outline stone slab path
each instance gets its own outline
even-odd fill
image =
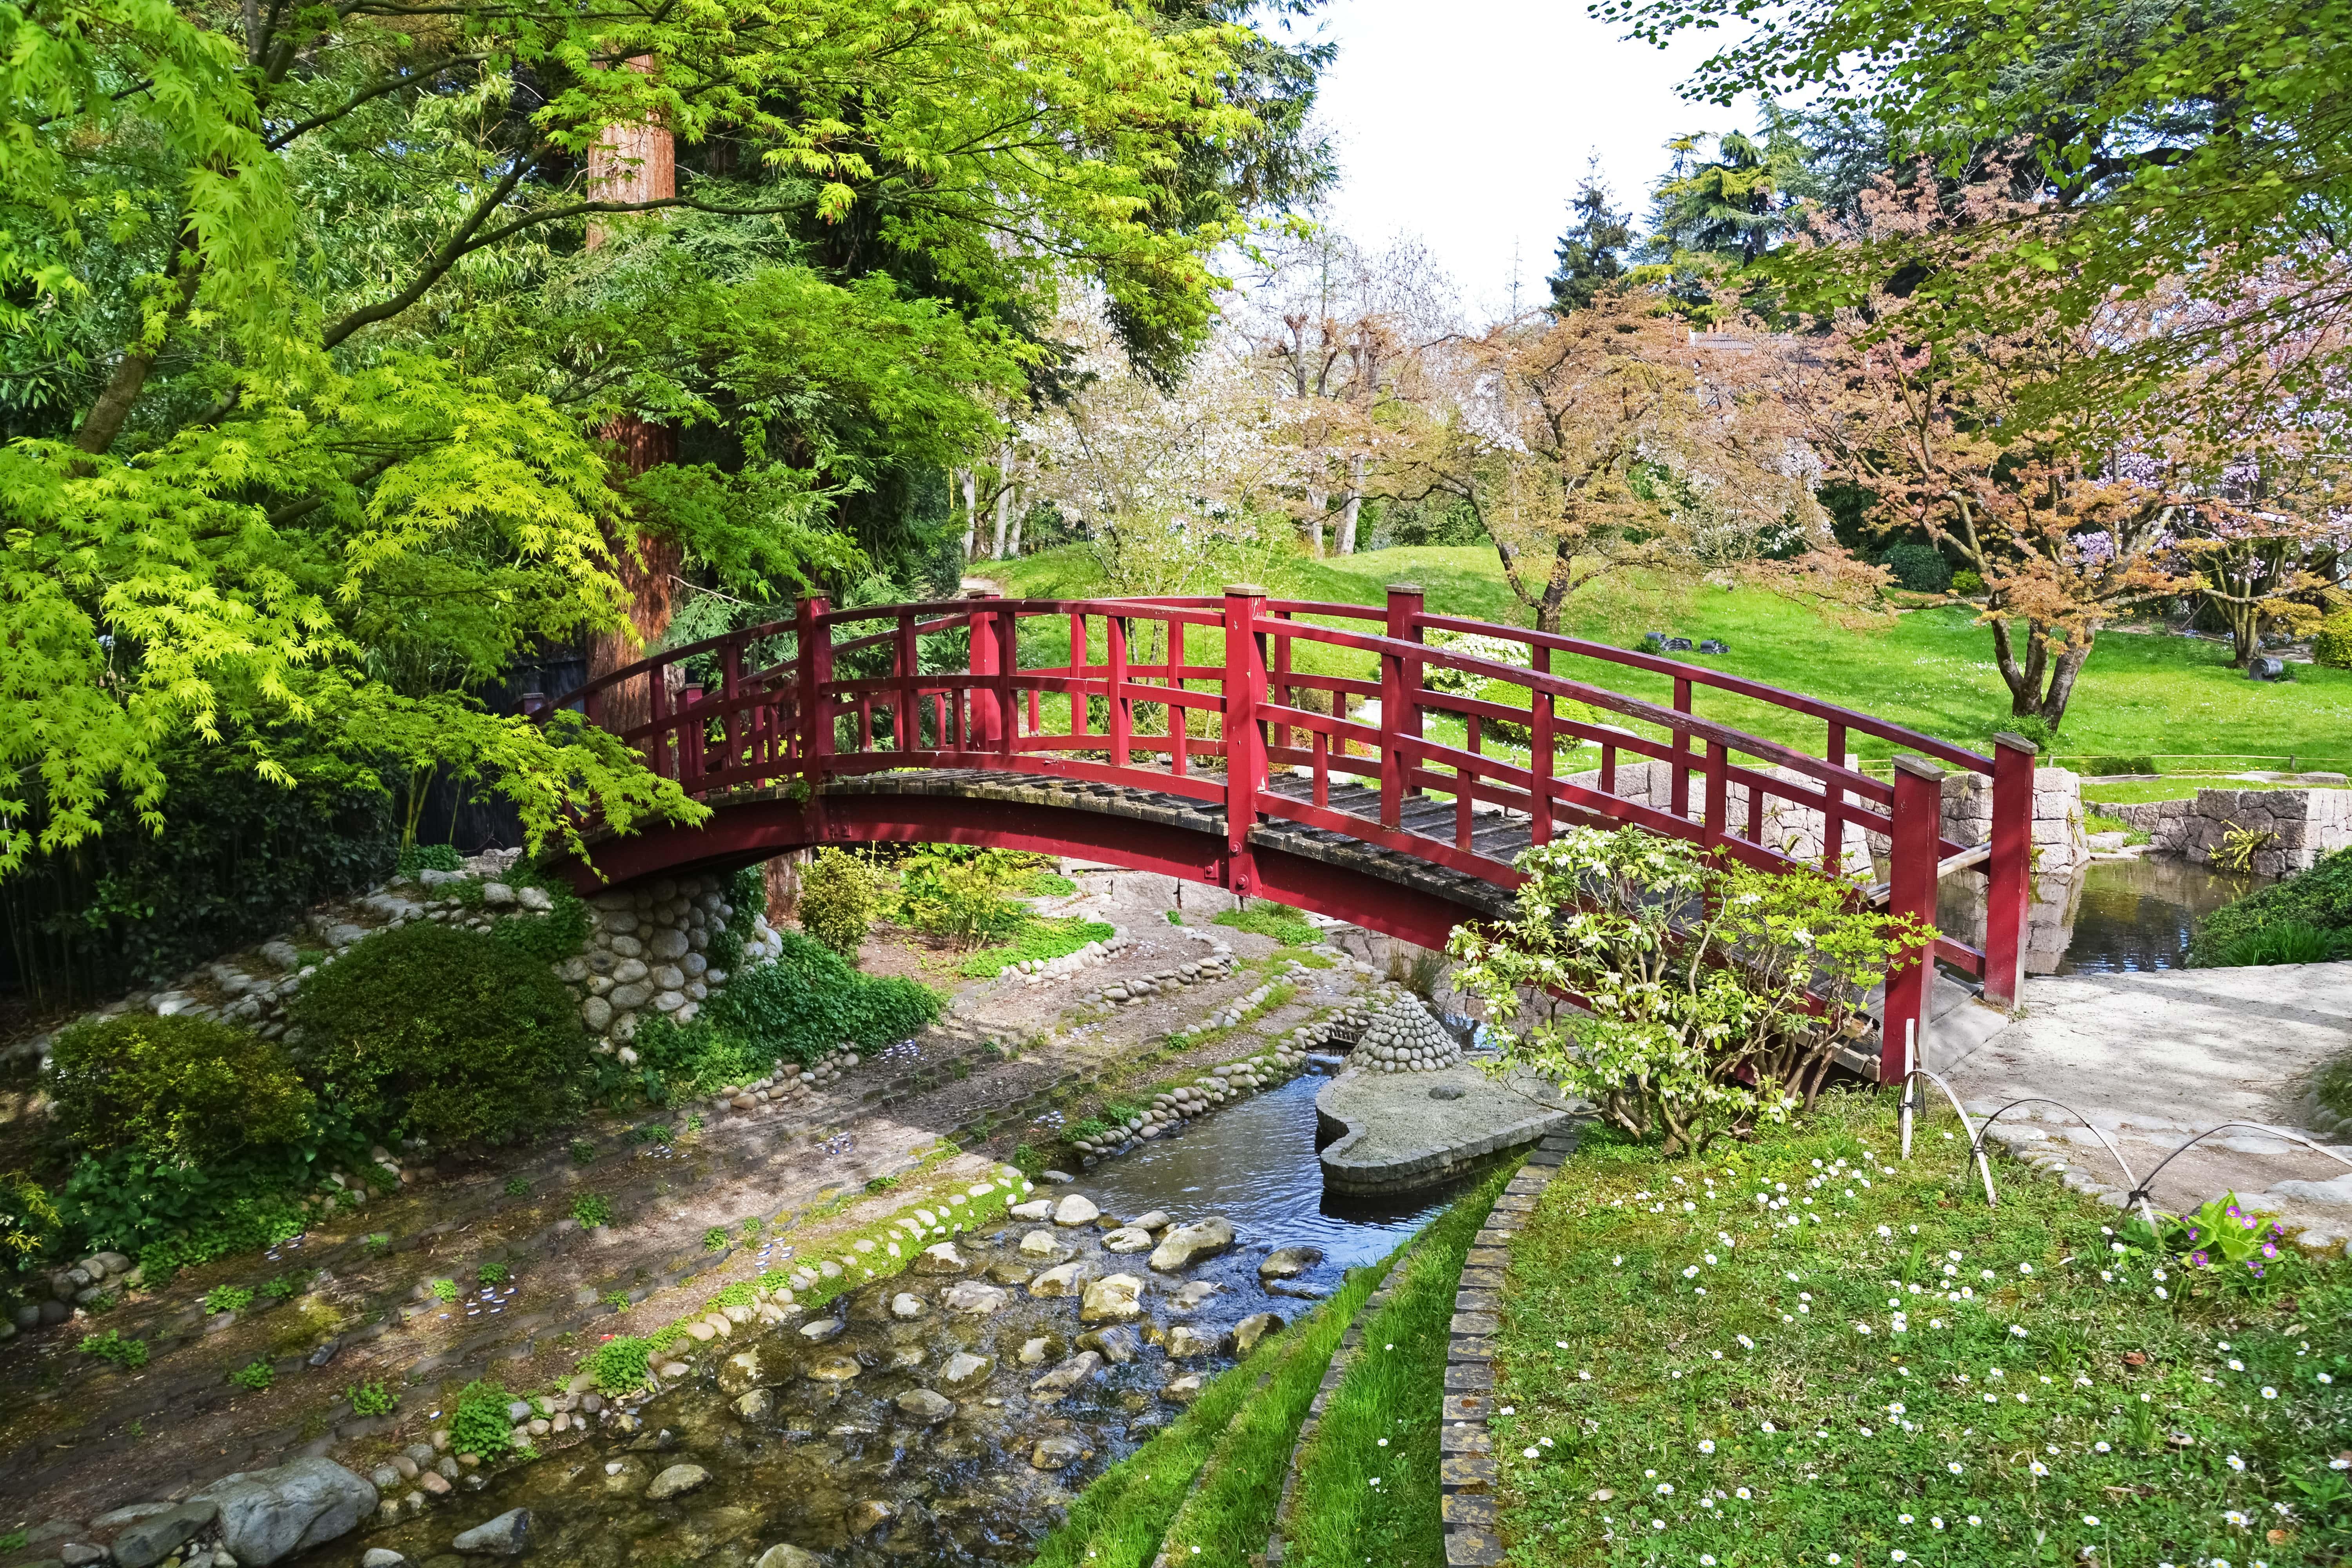
[[[2107,1133],[2140,1176],[2198,1135],[2238,1121],[2285,1128],[2327,1142],[2306,1128],[2305,1087],[2314,1068],[2352,1050],[2352,963],[2034,977],[2026,982],[2021,1016],[1944,1070],[1943,1076],[1974,1115],[2036,1096],[2057,1101]],[[2315,1249],[2342,1250],[2352,1229],[2352,1169],[2321,1153],[2249,1131],[2224,1131],[2209,1138],[2166,1166],[2151,1192],[2157,1207],[2182,1213],[2227,1190],[2283,1218]],[[2127,1185],[2096,1137],[2058,1106],[2039,1103],[2005,1115],[1993,1134],[2021,1154],[2065,1172],[2074,1186],[2113,1189],[2112,1202]],[[2352,1146],[2331,1144],[2336,1153],[2352,1160]]]

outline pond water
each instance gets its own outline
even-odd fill
[[[2029,973],[2107,973],[2182,968],[2197,921],[2264,884],[2269,879],[2224,873],[2179,857],[2150,857],[2134,859],[2095,861],[2072,877],[2051,876],[2038,879],[2029,919],[2026,967]],[[1984,925],[1983,879],[1971,875],[1948,879],[1942,885],[1937,923],[1973,942],[1980,942]]]
[[[707,1365],[640,1407],[637,1434],[606,1432],[458,1493],[418,1518],[308,1554],[306,1563],[347,1568],[367,1546],[391,1546],[429,1568],[459,1568],[448,1542],[457,1532],[515,1507],[531,1509],[533,1557],[596,1568],[693,1563],[740,1568],[780,1542],[803,1547],[840,1568],[1024,1563],[1073,1495],[1178,1413],[1164,1386],[1185,1373],[1213,1375],[1233,1363],[1231,1332],[1254,1314],[1276,1313],[1287,1326],[1313,1303],[1268,1291],[1255,1271],[1269,1247],[1306,1244],[1327,1255],[1297,1285],[1328,1292],[1346,1268],[1384,1256],[1453,1194],[1441,1189],[1386,1206],[1336,1203],[1322,1194],[1313,1099],[1325,1079],[1310,1072],[1086,1173],[1073,1187],[1122,1219],[1162,1208],[1180,1223],[1221,1213],[1238,1231],[1236,1250],[1173,1275],[1154,1274],[1141,1254],[1106,1254],[1100,1231],[1010,1221],[957,1238],[971,1271],[1007,1290],[1003,1310],[979,1318],[949,1311],[940,1297],[952,1279],[898,1276],[844,1297],[843,1333],[814,1345],[791,1326],[760,1336],[740,1332],[726,1350],[758,1349],[770,1405],[747,1415]],[[1119,1352],[1059,1398],[1032,1389],[1034,1380],[1103,1345],[1099,1326],[1081,1324],[1077,1297],[1035,1299],[1021,1287],[1033,1272],[1069,1260],[1148,1279],[1142,1314],[1110,1339]],[[663,1503],[644,1497],[655,1476],[681,1462],[709,1470],[709,1483]],[[1085,1456],[1059,1469],[1032,1463],[1040,1442],[1067,1439]],[[951,1382],[948,1363],[960,1352],[995,1359],[992,1373]],[[1036,1228],[1053,1232],[1053,1256],[1024,1256],[1021,1240]],[[1171,1358],[1180,1325],[1206,1342],[1207,1353]],[[923,1299],[922,1317],[894,1319],[891,1299],[904,1290]],[[918,1394],[911,1410],[898,1400],[919,1389],[954,1402],[944,1418]],[[1201,1281],[1216,1288],[1188,1308],[1177,1292]]]

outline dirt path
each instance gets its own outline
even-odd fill
[[[463,1384],[491,1375],[514,1391],[558,1386],[602,1336],[646,1333],[680,1317],[717,1290],[949,1184],[964,1183],[1026,1142],[1045,1153],[1055,1119],[1233,1058],[1344,1001],[1368,983],[1355,963],[1277,967],[1271,940],[1205,922],[1232,900],[1183,888],[1183,927],[1168,921],[1179,893],[1169,879],[1073,867],[1080,890],[1048,910],[1112,921],[1132,940],[1106,964],[1046,984],[951,980],[954,957],[890,934],[872,944],[869,967],[958,987],[941,1024],[807,1097],[741,1112],[724,1101],[597,1119],[543,1146],[463,1166],[445,1166],[259,1258],[247,1255],[187,1272],[160,1292],[135,1292],[108,1311],[23,1337],[0,1352],[0,1531],[63,1521],[82,1522],[134,1501],[178,1500],[217,1475],[322,1453],[364,1475],[425,1437]],[[1086,1005],[1089,993],[1201,958],[1223,942],[1237,962],[1228,978],[1176,985],[1126,1006]],[[1296,985],[1296,995],[1242,1028],[1198,1041],[1171,1041],[1272,978]],[[147,1364],[121,1372],[76,1351],[84,1334],[106,1331],[147,1343]],[[358,1415],[348,1393],[375,1382],[403,1395],[390,1415]],[[201,1299],[221,1284],[258,1292],[244,1311],[206,1315]],[[583,1230],[573,1205],[601,1198],[614,1223]],[[267,1389],[232,1385],[228,1373],[262,1363],[272,1370]],[[1329,936],[1368,959],[1377,940],[1342,929]]]

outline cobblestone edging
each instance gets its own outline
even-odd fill
[[[1382,1281],[1360,1307],[1327,1364],[1326,1372],[1294,1441],[1265,1558],[1265,1568],[1278,1568],[1284,1560],[1284,1535],[1294,1514],[1303,1460],[1316,1435],[1329,1399],[1343,1382],[1360,1345],[1366,1322],[1385,1307],[1427,1231],[1425,1226],[1385,1263]]]
[[[1580,1129],[1576,1124],[1547,1135],[1498,1197],[1465,1258],[1453,1316],[1443,1399],[1440,1451],[1443,1522],[1448,1568],[1494,1568],[1507,1561],[1496,1523],[1497,1469],[1487,1424],[1492,1400],[1495,1336],[1499,1332],[1503,1285],[1509,1260],[1508,1244],[1576,1144]]]

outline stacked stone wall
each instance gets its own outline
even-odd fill
[[[2327,855],[2352,846],[2352,788],[2272,789],[2204,788],[2192,798],[2120,805],[2110,813],[2150,836],[2154,851],[2180,855],[2194,862],[2210,863],[2235,829],[2263,835],[2248,868],[2265,876],[2283,876],[2306,869]]]
[[[735,911],[726,898],[726,878],[707,875],[660,879],[638,889],[601,893],[590,899],[591,930],[583,952],[560,963],[556,973],[580,999],[583,1021],[597,1038],[596,1048],[633,1065],[636,1055],[628,1046],[645,1018],[664,1015],[687,1023],[730,976],[709,963],[709,950]],[[761,919],[745,944],[745,963],[771,961],[782,950],[781,937]]]

